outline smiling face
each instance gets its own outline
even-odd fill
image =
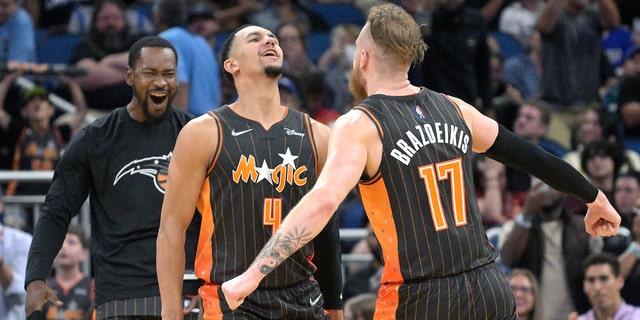
[[[133,87],[134,91],[134,104],[136,104],[141,108],[146,120],[151,120],[159,118],[167,111],[173,100],[177,91],[178,86],[177,77],[177,67],[176,58],[172,50],[168,48],[154,47],[145,47],[141,49],[140,56],[135,65],[135,70],[127,66],[127,73],[126,78],[127,84]]]
[[[240,30],[236,33],[229,54],[229,58],[224,61],[224,67],[226,71],[234,75],[238,81],[237,77],[244,75],[265,75],[270,78],[276,79],[282,74],[283,60],[283,54],[278,41],[274,34],[268,30],[257,26],[250,26]]]

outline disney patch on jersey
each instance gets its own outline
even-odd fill
[[[425,116],[421,108],[422,107],[415,105],[417,106],[413,106],[413,109],[416,114],[417,114],[418,118],[423,119],[425,119]]]

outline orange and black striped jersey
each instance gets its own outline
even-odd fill
[[[210,283],[220,284],[238,275],[249,267],[261,249],[275,232],[287,213],[311,188],[316,180],[318,172],[318,161],[310,117],[306,114],[289,109],[285,117],[267,130],[259,123],[242,117],[232,111],[227,105],[209,113],[217,121],[219,141],[199,197],[197,208],[202,215],[202,221],[195,270],[198,277]],[[288,286],[312,276],[316,268],[312,263],[313,247],[310,243],[294,254],[271,273],[261,283],[261,289]]]
[[[472,164],[472,136],[457,105],[442,94],[423,88],[418,94],[407,96],[372,95],[354,108],[363,112],[376,124],[383,147],[383,153],[379,169],[376,175],[367,181],[360,181],[359,186],[366,212],[382,247],[384,263],[382,283],[402,283],[456,275],[494,261],[495,255],[485,234],[473,187]]]

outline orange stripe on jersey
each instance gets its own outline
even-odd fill
[[[204,320],[212,320],[223,319],[223,314],[220,305],[220,298],[218,292],[219,285],[205,284],[199,288],[198,292],[201,297],[204,310]]]
[[[395,222],[392,215],[388,192],[384,181],[379,174],[377,178],[367,183],[360,183],[359,187],[363,204],[367,215],[374,231],[382,248],[384,267],[381,278],[381,283],[395,282],[399,283],[403,282],[400,268],[398,248],[398,237]]]
[[[215,119],[217,129],[218,137],[217,145],[215,147],[215,151],[210,163],[210,165],[207,171],[207,175],[209,175],[213,169],[214,166],[217,161],[217,160],[222,149],[223,137],[224,139],[223,135],[222,126],[220,120],[211,110],[207,113]]]
[[[376,127],[381,138],[385,137],[384,136],[384,132],[381,125],[377,119],[369,110],[365,109],[360,106],[357,106],[352,109],[355,109],[364,112],[374,123]]]
[[[209,200],[210,194],[210,189],[209,176],[204,180],[197,204],[197,210],[201,213],[202,218],[196,254],[194,270],[197,277],[207,282],[210,282],[210,275],[213,263],[212,252],[212,246],[211,241],[214,230],[213,215],[211,204]]]
[[[314,135],[311,124],[311,118],[307,115],[305,115],[304,118],[306,127],[309,134],[309,138],[313,152],[315,167],[316,177],[319,175],[320,171],[318,157],[316,145]]]
[[[375,311],[373,319],[379,320],[384,319],[395,319],[396,311],[398,307],[399,301],[398,287],[399,289],[400,284],[398,283],[390,285],[382,285],[378,291],[378,298],[376,301]],[[425,319],[428,315],[424,315]]]

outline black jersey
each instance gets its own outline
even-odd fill
[[[93,304],[93,281],[91,277],[86,276],[72,287],[66,289],[61,287],[54,277],[50,278],[47,282],[48,286],[52,288],[56,293],[63,305],[59,307],[48,303],[43,306],[43,313],[47,320],[88,320],[92,318]]]
[[[63,242],[70,220],[78,213],[89,193],[90,199],[91,223],[91,249],[96,305],[109,301],[159,295],[155,261],[156,243],[168,166],[179,131],[193,116],[172,107],[156,122],[142,123],[133,120],[123,106],[95,121],[83,129],[73,138],[58,165],[42,211],[42,216],[37,224],[28,260],[26,282],[45,278],[53,261]]]
[[[365,209],[383,250],[384,268],[381,283],[401,283],[455,275],[495,261],[495,255],[485,234],[473,187],[472,164],[472,137],[458,107],[443,95],[423,88],[419,94],[398,97],[374,95],[361,102],[357,109],[366,113],[377,126],[383,147],[383,153],[378,174],[368,181],[362,181],[359,185]]]
[[[218,121],[219,141],[213,161],[203,186],[197,209],[202,213],[201,239],[210,239],[205,246],[200,242],[196,259],[196,274],[209,283],[220,284],[238,275],[241,270],[246,270],[272,235],[290,210],[314,184],[318,171],[318,162],[313,133],[309,115],[290,109],[284,118],[267,130],[259,123],[240,116],[225,106],[209,113]],[[261,282],[261,288],[272,288],[289,286],[313,275],[315,267],[311,262],[314,244],[308,244],[295,253]]]

